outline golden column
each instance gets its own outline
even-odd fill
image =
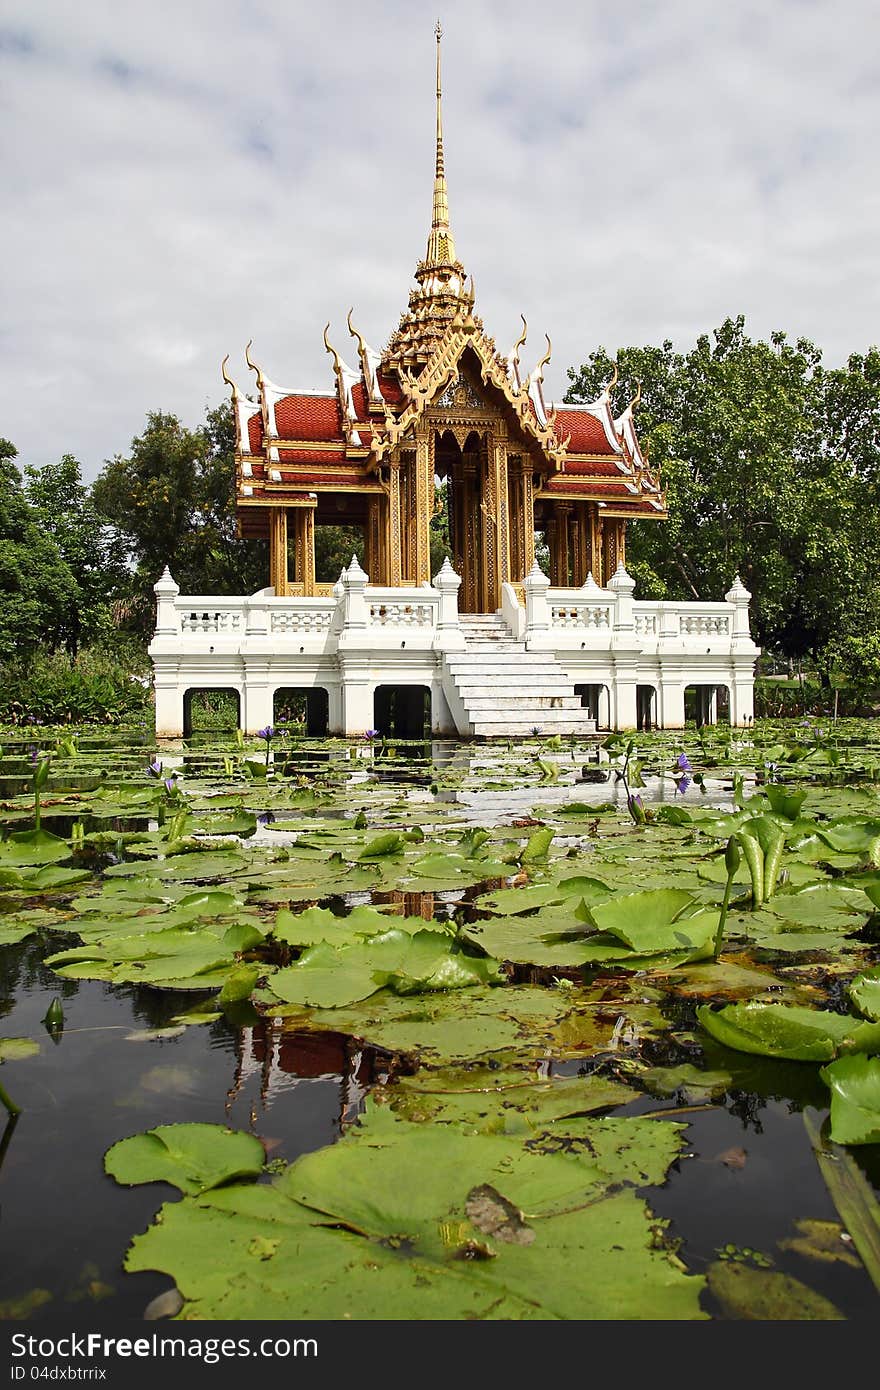
[[[604,585],[605,577],[603,563],[603,530],[602,521],[596,503],[590,503],[590,514],[589,518],[590,532],[590,569],[596,582],[600,587]]]
[[[568,545],[568,527],[571,503],[564,501],[557,501],[553,510],[553,517],[548,526],[548,541],[550,552],[551,584],[557,587],[567,587],[569,582]]]
[[[286,508],[273,506],[269,512],[270,583],[277,597],[287,596],[288,591],[287,516]]]
[[[480,590],[481,611],[494,612],[500,605],[502,583],[509,579],[509,534],[507,522],[507,442],[503,432],[488,431],[485,443],[485,487],[481,507],[483,559]]]
[[[434,456],[435,436],[433,427],[422,421],[417,430],[416,449],[412,464],[410,499],[410,552],[411,558],[410,577],[417,586],[430,579],[430,523],[433,512],[434,494]]]
[[[395,587],[401,584],[403,570],[402,562],[401,473],[401,455],[391,457],[389,464],[388,516],[386,529],[387,543],[387,581],[390,586]]]
[[[382,555],[380,516],[380,497],[370,496],[367,500],[367,516],[364,534],[365,568],[372,583],[381,584],[385,583]]]
[[[303,596],[314,596],[315,590],[314,512],[314,507],[298,507],[293,509],[294,529],[294,581],[302,585]]]

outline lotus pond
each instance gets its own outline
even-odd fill
[[[866,1319],[878,1315],[880,1251],[880,730],[875,724],[810,722],[583,741],[548,739],[488,746],[303,740],[280,734],[155,749],[142,736],[9,731],[0,758],[0,1126],[0,1318],[123,1318]]]

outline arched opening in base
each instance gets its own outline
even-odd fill
[[[327,735],[329,724],[329,694],[325,687],[285,688],[275,690],[273,706],[273,723],[280,729],[296,735],[321,738]]]
[[[596,724],[597,729],[607,730],[611,727],[610,704],[610,694],[608,686],[603,684],[575,684],[574,693],[580,697],[582,708],[586,709]]]
[[[684,697],[686,722],[693,722],[699,727],[706,725],[713,725],[719,722],[729,722],[729,714],[730,704],[728,687],[724,685],[692,685],[685,688]]]
[[[374,726],[383,737],[406,739],[422,739],[431,736],[431,696],[429,687],[418,685],[407,685],[401,686],[381,685],[376,688],[374,696]]]
[[[655,687],[650,685],[637,685],[636,690],[636,700],[637,730],[642,731],[649,731],[657,727],[657,696]]]
[[[233,732],[241,726],[241,703],[239,691],[234,688],[222,687],[196,688],[186,689],[183,699],[183,737],[188,740],[195,736],[204,738]]]

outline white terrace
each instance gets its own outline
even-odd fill
[[[377,725],[377,691],[412,686],[430,692],[431,731],[435,736],[488,737],[588,733],[598,729],[684,726],[686,688],[695,686],[697,718],[714,721],[718,688],[727,688],[731,724],[742,725],[753,717],[754,662],[759,650],[749,637],[749,595],[738,577],[722,602],[650,602],[633,600],[634,582],[621,564],[604,589],[590,579],[580,588],[555,588],[536,565],[521,585],[503,584],[500,612],[487,615],[458,613],[459,579],[447,560],[433,582],[419,587],[376,587],[355,559],[325,597],[275,596],[272,587],[243,597],[184,596],[167,569],[155,587],[158,603],[156,630],[150,648],[155,674],[156,730],[159,737],[180,737],[186,730],[187,695],[194,690],[230,689],[238,693],[240,726],[250,734],[274,721],[276,691],[327,691],[329,733],[358,735]]]

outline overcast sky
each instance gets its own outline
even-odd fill
[[[0,434],[17,444],[21,462],[43,463],[72,451],[90,477],[141,430],[147,410],[170,410],[192,425],[224,395],[218,365],[227,351],[242,386],[254,381],[242,360],[248,337],[268,376],[286,387],[329,388],[332,377],[320,334],[327,319],[344,357],[357,360],[343,321],[349,305],[369,342],[384,345],[404,306],[415,262],[424,254],[431,207],[435,0],[320,0],[0,0],[0,154],[4,194],[0,234]],[[755,335],[779,328],[815,339],[831,365],[880,339],[880,183],[878,179],[880,12],[875,0],[631,0],[615,4],[587,0],[442,0],[446,166],[456,250],[476,282],[477,309],[504,352],[517,336],[521,309],[530,321],[527,367],[551,334],[550,394],[563,394],[567,371],[595,348],[672,340],[682,348],[730,314],[744,312]]]

